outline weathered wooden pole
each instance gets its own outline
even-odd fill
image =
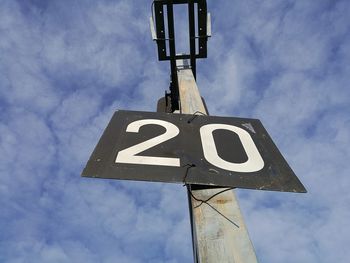
[[[189,185],[189,192],[190,209],[193,231],[194,252],[195,262],[206,263],[256,263],[257,259],[244,222],[235,194],[233,190],[222,192],[225,188],[215,188],[195,190]],[[197,112],[207,114],[194,77],[191,69],[186,64],[184,60],[177,60],[177,73],[180,101],[180,112],[186,114],[194,114]],[[207,200],[211,199],[205,203],[198,200]]]

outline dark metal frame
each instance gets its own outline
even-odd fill
[[[207,41],[209,36],[207,34],[207,5],[205,0],[154,0],[154,9],[156,28],[156,39],[158,47],[158,56],[160,61],[168,60],[206,58],[207,56]],[[189,22],[190,54],[176,54],[175,49],[174,27],[173,10],[173,4],[188,4]],[[194,4],[198,4],[198,9],[197,13],[198,17],[198,29],[197,27],[198,36],[195,35],[195,21]],[[166,6],[168,29],[169,35],[167,39],[165,33],[164,12],[164,6]],[[167,56],[166,41],[169,41],[169,47],[170,55]],[[196,38],[198,39],[199,49],[196,53],[195,42]]]
[[[172,111],[179,109],[178,97],[179,97],[176,68],[176,60],[183,59],[190,59],[190,67],[196,79],[196,58],[207,58],[207,41],[209,36],[207,33],[207,5],[206,0],[153,0],[154,9],[154,16],[151,21],[155,20],[155,28],[156,36],[155,41],[157,42],[158,52],[158,57],[160,61],[170,60],[171,70],[171,80],[170,87],[171,107]],[[175,35],[173,5],[176,4],[188,4],[189,30],[190,54],[176,54]],[[197,4],[198,29],[197,30],[198,34],[196,37],[195,20],[195,4]],[[168,36],[166,36],[165,20],[164,15],[165,9],[167,13]],[[167,54],[167,40],[169,45],[169,54]],[[196,50],[196,40],[198,43],[198,50]]]

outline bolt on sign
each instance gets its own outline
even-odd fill
[[[83,171],[82,176],[98,178],[194,184],[216,186],[294,192],[306,192],[304,187],[296,176],[275,145],[260,121],[255,119],[164,113],[128,111],[116,111],[104,132]]]

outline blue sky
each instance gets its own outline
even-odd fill
[[[148,23],[151,1],[78,1],[0,0],[0,171],[0,262],[192,262],[192,254],[186,192],[181,185],[84,179],[80,174],[87,160],[113,113],[116,109],[155,111],[157,101],[169,84],[169,64],[157,61],[155,44],[151,40]],[[350,2],[346,0],[264,1],[249,0],[241,1],[207,1],[212,17],[213,36],[208,43],[208,59],[198,62],[198,85],[212,115],[260,118],[263,123],[298,176],[308,190],[308,194],[298,194],[243,190],[236,191],[259,262],[273,263],[306,262],[348,262],[350,251],[347,246],[350,242],[350,176],[350,90],[349,86],[350,66]]]

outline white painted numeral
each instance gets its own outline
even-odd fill
[[[115,162],[118,163],[141,164],[150,165],[173,166],[180,167],[180,159],[178,158],[159,157],[135,155],[142,152],[175,137],[180,133],[178,127],[171,123],[166,121],[154,119],[145,119],[132,122],[127,127],[126,132],[131,132],[138,133],[140,128],[145,125],[158,125],[163,127],[166,129],[165,133],[125,149],[119,152],[117,155]]]
[[[264,162],[253,140],[248,132],[241,128],[235,126],[224,124],[208,124],[200,127],[200,133],[204,155],[205,159],[210,163],[220,168],[231,171],[236,172],[255,172],[261,170],[264,166]],[[245,163],[234,163],[226,161],[219,157],[216,147],[213,135],[214,131],[219,129],[228,130],[233,132],[237,134],[240,140],[247,155],[248,159]]]

